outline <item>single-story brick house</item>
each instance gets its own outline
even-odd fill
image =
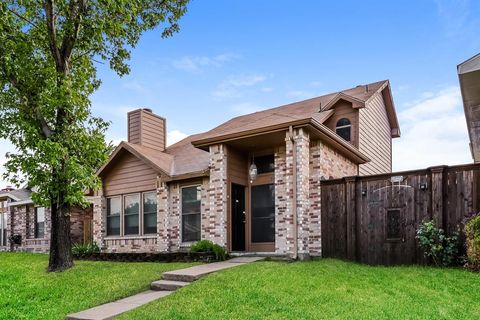
[[[19,189],[15,189],[8,187],[0,191],[0,251],[6,251],[13,250],[18,251],[41,252],[48,252],[50,243],[50,233],[51,227],[49,209],[41,206],[35,205],[31,198],[31,190],[27,187]],[[86,209],[72,208],[70,213],[71,227],[71,236],[72,242],[76,243],[91,242],[91,230],[92,208]],[[9,239],[11,235],[15,235],[19,236],[19,244],[10,243]]]
[[[234,118],[204,133],[193,135],[168,147],[166,143],[166,120],[147,109],[139,109],[128,113],[128,141],[121,142],[106,165],[97,171],[104,185],[91,199],[93,205],[92,226],[93,240],[106,252],[164,252],[184,250],[197,240],[207,239],[223,246],[230,252],[264,252],[296,258],[321,255],[321,211],[320,180],[392,172],[392,139],[400,136],[400,132],[389,81],[381,81]]]

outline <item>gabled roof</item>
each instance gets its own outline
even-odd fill
[[[137,144],[133,144],[125,141],[122,141],[117,147],[111,155],[109,161],[97,171],[97,175],[101,176],[108,169],[112,166],[116,157],[123,152],[126,151],[132,154],[154,169],[161,174],[166,175],[170,175],[172,172],[173,160],[173,156],[157,150],[142,146]]]
[[[114,162],[113,160],[124,152],[128,152],[135,156],[167,179],[175,179],[193,175],[198,176],[205,175],[209,165],[209,153],[194,147],[190,142],[199,135],[192,135],[169,147],[163,152],[136,144],[123,141],[119,144],[110,157],[109,161],[101,168],[96,173],[100,176],[105,173]]]
[[[216,143],[234,136],[240,136],[253,132],[264,131],[267,129],[292,123],[296,121],[303,121],[314,119],[319,123],[323,123],[332,115],[329,111],[333,105],[341,99],[349,101],[357,108],[363,107],[376,93],[385,89],[391,90],[387,80],[377,82],[352,88],[338,92],[282,106],[237,117],[230,120],[201,135],[197,139],[191,142],[197,147],[204,146],[210,143]],[[390,94],[384,95],[384,98],[389,99],[386,103],[390,121],[391,128],[399,128],[390,92]]]

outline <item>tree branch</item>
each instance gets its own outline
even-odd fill
[[[20,14],[15,11],[11,9],[7,6],[6,9],[19,18],[30,24],[31,26],[36,27],[38,26],[33,22]]]
[[[71,54],[74,47],[78,38],[82,17],[83,12],[85,8],[85,0],[71,0],[69,7],[69,14],[67,18],[67,26],[73,25],[73,30],[68,30],[65,35],[62,43],[61,50],[61,54],[64,61],[67,65],[70,62]]]
[[[47,28],[49,39],[49,44],[50,50],[53,56],[56,66],[57,72],[63,72],[63,64],[59,49],[57,45],[56,28],[56,18],[54,14],[54,0],[46,0],[44,4],[45,14],[46,12],[46,18]]]

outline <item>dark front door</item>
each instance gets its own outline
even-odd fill
[[[232,251],[245,251],[245,225],[246,221],[245,206],[245,187],[237,184],[232,184],[231,189],[232,221],[231,225],[232,231]]]

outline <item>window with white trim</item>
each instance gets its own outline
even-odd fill
[[[196,241],[200,240],[201,234],[201,185],[195,185],[181,188],[182,221],[182,242],[189,242]]]

